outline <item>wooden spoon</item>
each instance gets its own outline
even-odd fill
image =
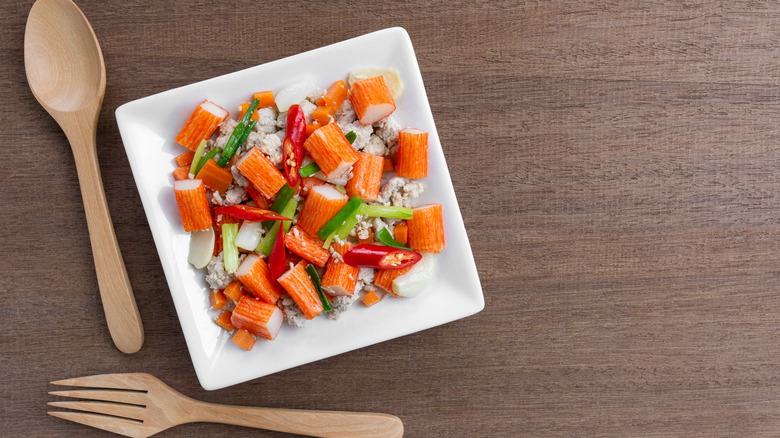
[[[27,80],[36,99],[57,122],[68,138],[74,157],[83,199],[101,297],[111,337],[119,350],[125,353],[135,353],[143,345],[143,330],[140,317],[115,235],[103,188],[96,152],[96,130],[99,112],[105,92],[106,78],[104,61],[98,41],[87,19],[76,5],[69,0],[37,0],[30,11],[25,29],[24,57]]]

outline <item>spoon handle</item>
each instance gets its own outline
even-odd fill
[[[96,133],[89,123],[80,123],[74,128],[65,131],[73,150],[85,211],[101,298],[110,334],[117,348],[124,353],[135,353],[141,348],[144,338],[142,323],[113,227],[103,187],[96,151]]]

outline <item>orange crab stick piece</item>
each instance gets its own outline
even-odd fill
[[[254,254],[249,254],[242,262],[236,271],[235,276],[244,286],[246,290],[256,297],[270,304],[275,304],[283,293],[275,282],[271,275],[270,269],[266,263],[258,256]]]
[[[316,186],[311,188],[299,217],[298,224],[304,231],[312,235],[316,235],[320,228],[345,206],[348,201],[348,197],[337,190],[332,186],[327,184]]]
[[[279,170],[266,158],[258,147],[253,147],[250,151],[243,156],[236,164],[242,175],[246,177],[263,196],[269,199],[273,197],[286,182],[285,178]]]
[[[187,232],[208,229],[212,224],[212,219],[209,205],[205,190],[205,186],[201,180],[195,179],[186,179],[175,181],[173,186],[176,200],[184,229]]]
[[[393,280],[409,271],[413,267],[408,265],[408,267],[395,270],[378,270],[375,275],[374,284],[378,286],[388,292],[396,296],[392,289],[392,284]]]
[[[380,156],[359,152],[358,154],[359,158],[353,167],[353,177],[349,180],[345,186],[346,192],[349,197],[358,197],[367,202],[374,201],[378,198],[381,185],[384,163],[384,158]]]
[[[362,125],[369,125],[381,120],[392,114],[396,107],[392,96],[386,84],[383,76],[378,76],[357,81],[353,83],[349,98],[358,117],[359,121]]]
[[[229,116],[229,112],[223,108],[207,100],[206,100],[196,108],[174,140],[178,143],[193,151],[196,151],[198,145],[202,140],[210,138],[216,130],[219,124]]]
[[[300,308],[307,319],[312,319],[324,310],[323,306],[315,287],[305,269],[307,265],[306,261],[301,261],[292,268],[279,277],[278,281],[293,299]]]
[[[442,211],[442,204],[435,203],[418,206],[413,209],[413,218],[407,221],[409,246],[416,251],[434,253],[440,252],[445,246]]]
[[[419,129],[411,128],[407,128],[400,131],[398,135],[399,146],[398,151],[397,168],[396,172],[398,177],[412,178],[414,179],[426,177],[428,172],[428,133]]]
[[[234,177],[229,169],[220,167],[214,160],[208,159],[196,176],[197,179],[201,179],[206,186],[211,189],[218,192],[225,193],[232,183]]]
[[[324,291],[330,295],[336,296],[353,295],[360,270],[360,268],[344,263],[342,257],[353,245],[347,242],[339,242],[337,241],[332,243],[331,247],[336,253],[329,259],[326,271],[322,278],[321,285]]]
[[[282,312],[277,306],[269,304],[247,296],[241,298],[235,309],[232,311],[231,324],[237,328],[242,329],[254,335],[262,337],[269,340],[275,339],[281,327],[284,317]]]
[[[307,233],[299,226],[295,224],[286,235],[284,242],[287,249],[314,264],[320,267],[324,266],[330,256],[330,252],[322,247],[324,241]]]
[[[358,159],[357,153],[348,140],[347,140],[338,124],[334,123],[330,123],[312,132],[306,140],[303,145],[325,175],[329,178],[337,179],[346,173],[349,169]]]

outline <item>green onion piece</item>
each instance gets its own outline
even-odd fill
[[[292,221],[271,221],[273,224],[262,240],[258,245],[255,250],[268,256],[270,256],[273,246],[281,225],[283,222],[285,231],[288,231],[292,225]],[[294,199],[289,199],[287,205],[279,213],[288,218],[293,218],[297,207],[298,201]]]
[[[224,151],[221,158],[217,163],[220,167],[225,167],[238,149],[246,140],[254,127],[258,122],[254,120],[246,126],[237,134],[235,142],[231,143],[230,140],[233,140],[233,136],[239,128],[237,127],[234,131],[225,147]]]
[[[239,253],[235,241],[239,227],[237,223],[222,224],[223,252],[223,261],[225,270],[229,272],[234,272],[238,267],[238,261]]]
[[[410,250],[412,249],[408,247],[395,240],[390,233],[387,228],[382,228],[376,235],[377,239],[382,243],[387,246],[399,249]]]
[[[314,162],[302,167],[299,169],[299,173],[302,178],[308,177],[316,173],[320,170],[319,166],[315,163]]]
[[[393,206],[371,205],[366,205],[362,213],[369,217],[379,217],[401,219],[412,219],[412,209],[410,208]]]
[[[323,225],[317,233],[317,236],[324,240],[328,238],[328,236],[342,226],[347,218],[355,213],[363,204],[362,200],[357,197],[353,197],[336,215]]]
[[[353,131],[349,131],[345,136],[346,138],[350,143],[351,144],[356,140],[357,136],[357,134]]]
[[[294,195],[294,191],[289,185],[285,184],[278,192],[274,201],[269,208],[270,210],[281,214],[283,209],[286,207],[289,201]],[[263,221],[263,226],[267,229],[273,225],[274,221]]]
[[[200,143],[196,149],[195,154],[194,152],[193,160],[190,167],[190,174],[196,175],[199,168],[198,166],[204,151],[205,147],[208,141],[204,139]]]
[[[200,159],[198,164],[193,175],[197,175],[205,164],[215,156],[222,151],[222,150],[218,148],[214,148],[207,153]]]
[[[244,114],[242,118],[239,123],[244,124],[244,125],[248,124],[253,114],[259,105],[259,99],[255,98],[251,103],[247,110]]]
[[[327,249],[330,248],[331,243],[335,236],[337,235],[338,229],[336,230],[334,230],[325,240],[323,244],[323,248]]]
[[[350,215],[338,229],[337,232],[337,236],[342,240],[346,240],[352,230],[358,222],[358,215],[363,213],[362,212],[365,207],[365,204],[361,203],[360,207],[351,215]]]
[[[308,264],[306,268],[307,273],[309,276],[317,291],[324,308],[324,311],[328,312],[332,310],[332,307],[327,297],[322,289],[319,276],[316,270],[312,264]]]

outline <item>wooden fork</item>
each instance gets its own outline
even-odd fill
[[[403,424],[399,418],[388,414],[328,411],[318,411],[232,406],[201,402],[179,393],[152,375],[141,373],[127,374],[106,374],[56,381],[51,384],[92,388],[83,390],[52,391],[52,395],[84,399],[94,401],[60,401],[47,403],[52,406],[77,410],[86,412],[57,411],[48,413],[57,417],[130,437],[148,437],[177,425],[193,422],[209,422],[236,425],[320,437],[332,437],[353,438],[359,437],[396,438],[403,436]]]

